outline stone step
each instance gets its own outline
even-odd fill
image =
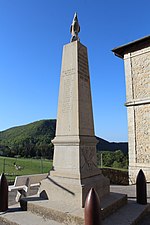
[[[37,197],[30,197],[28,198],[22,199],[21,204],[23,210],[27,210],[37,214],[38,215],[43,216],[48,219],[52,219],[59,222],[60,223],[64,223],[67,225],[83,225],[84,223],[84,209],[82,208],[75,208],[74,205],[69,205],[62,203],[64,202],[60,202],[45,200],[41,199]],[[111,193],[105,197],[104,196],[101,200],[102,215],[103,219],[105,218],[127,203],[127,196],[123,194]]]
[[[14,205],[10,207],[8,211],[4,213],[0,213],[0,224],[11,225],[63,225],[56,221],[47,219],[44,217],[34,214],[29,211],[22,211],[20,207],[18,205]]]
[[[5,225],[64,225],[63,221],[58,222],[52,219],[48,219],[48,217],[52,217],[50,216],[52,215],[46,216],[46,209],[44,215],[42,210],[40,213],[40,215],[38,215],[30,211],[22,211],[19,205],[14,205],[10,207],[8,211],[4,213],[0,213],[0,224],[4,222]],[[123,206],[115,212],[103,220],[102,225],[133,225],[138,224],[139,220],[146,214],[150,207],[148,203],[148,205],[140,205],[138,204],[134,201],[128,201],[128,204],[127,204]],[[83,223],[83,219],[81,220],[72,221],[72,217],[68,215],[66,215],[65,225],[68,224],[75,224],[82,225]],[[55,217],[58,216],[57,220],[60,220],[60,215],[57,215],[57,212],[55,211],[56,214]],[[74,213],[73,211],[72,214]]]

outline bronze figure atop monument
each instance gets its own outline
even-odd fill
[[[75,13],[74,16],[73,21],[70,28],[70,32],[72,35],[70,43],[71,42],[75,41],[77,41],[75,40],[80,41],[79,36],[78,38],[78,34],[80,31],[80,26],[78,20],[77,13]]]

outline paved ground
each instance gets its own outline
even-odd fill
[[[111,185],[110,187],[110,191],[113,192],[127,194],[129,199],[131,199],[136,201],[136,186],[134,185],[127,186],[115,185]],[[15,204],[15,199],[16,193],[14,190],[13,192],[9,192],[9,206]],[[150,225],[150,213],[147,215],[143,218],[143,220],[137,225]],[[150,184],[147,184],[147,193],[148,201],[150,204]],[[0,225],[6,225],[8,224],[4,222],[0,222]],[[36,190],[35,191],[34,189],[32,194],[35,194]]]
[[[7,194],[9,194],[8,197],[8,205],[10,206],[16,204],[15,198],[16,196],[17,191],[12,191]],[[0,225],[9,225],[9,224],[5,222],[1,222],[0,220]],[[31,193],[32,194],[36,194],[37,192],[37,190],[33,189]]]
[[[110,190],[113,192],[122,193],[127,194],[129,199],[132,199],[136,201],[136,186],[134,185],[127,186],[115,185],[111,185]],[[150,225],[150,213],[149,211],[148,215],[144,216],[144,218],[136,225]],[[147,200],[149,204],[150,202],[150,183],[148,183],[147,186]]]
[[[0,225],[8,225],[8,224],[4,222],[0,222]]]
[[[11,206],[9,205],[14,205],[16,203],[15,200],[16,195],[17,191],[13,191],[9,192],[8,200],[9,198],[8,205]]]
[[[147,215],[142,219],[138,225],[150,225],[150,214]]]
[[[14,191],[14,190],[10,192],[9,191],[8,201],[9,201],[8,205],[10,206],[15,204],[16,203],[15,199],[17,192],[18,191]],[[38,192],[37,188],[33,187],[32,186],[32,190],[30,190],[30,195],[34,195],[37,194],[37,190]]]

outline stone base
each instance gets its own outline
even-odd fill
[[[94,176],[83,179],[77,179],[62,177],[53,176],[49,176],[48,178],[41,181],[40,194],[41,197],[47,199],[51,201],[62,202],[65,204],[75,206],[78,208],[80,208],[84,207],[86,197],[89,191],[92,187],[94,187],[98,194],[100,198],[109,194],[110,190],[109,181],[109,179],[104,177],[102,174]]]
[[[84,209],[82,208],[77,208],[77,207],[73,205],[65,204],[61,201],[54,201],[38,199],[34,197],[28,197],[30,198],[22,199],[21,204],[21,206],[23,210],[27,210],[33,212],[33,213],[41,216],[44,218],[50,219],[67,225],[84,225]],[[110,194],[106,196],[101,199],[100,198],[102,214],[102,219],[109,218],[107,217],[116,211],[116,210],[125,205],[126,205],[127,201],[127,196],[122,194],[112,193],[108,193]]]

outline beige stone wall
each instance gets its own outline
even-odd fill
[[[150,105],[141,105],[135,107],[135,116],[136,134],[136,155],[137,161],[135,162],[139,163],[150,164]]]
[[[141,54],[134,56],[135,55],[131,54],[131,60],[133,83],[133,98],[136,99],[144,99],[150,97],[150,52],[146,52],[145,54]]]
[[[126,95],[127,103],[126,103],[128,115],[128,127],[129,149],[129,171],[130,183],[135,183],[137,174],[140,169],[144,169],[143,170],[146,176],[147,181],[150,181],[150,47],[146,47],[146,48],[126,54],[124,57],[125,64],[126,84]]]
[[[136,147],[135,143],[136,139],[135,134],[135,125],[134,120],[135,114],[134,107],[129,107],[127,108],[128,120],[128,147],[129,151],[128,149],[129,153],[129,168],[132,164],[133,166],[136,162]]]
[[[108,178],[109,178],[110,182],[110,184],[123,185],[127,185],[129,184],[128,173],[127,171],[123,171],[115,169],[106,168],[102,168],[101,170],[103,175]]]

